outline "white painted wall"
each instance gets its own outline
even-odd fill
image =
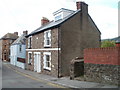
[[[69,15],[73,13],[74,12],[69,10],[63,9],[61,9],[59,10],[54,13],[53,12],[54,20],[55,21],[56,21],[64,18]],[[61,18],[57,19],[55,18],[58,16],[60,16],[61,14]]]
[[[10,50],[10,60],[11,58],[10,62],[11,64],[22,68],[25,69],[25,64],[21,62],[17,61],[17,57],[24,58],[26,58],[26,45],[22,45],[22,51],[21,52],[19,51],[20,45],[19,44],[17,45],[11,45]]]

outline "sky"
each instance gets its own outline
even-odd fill
[[[79,1],[77,0],[0,0],[0,38],[9,32],[10,33],[16,32],[16,31],[21,35],[23,31],[28,30],[28,34],[29,33],[41,26],[41,19],[42,17],[46,17],[50,20],[52,20],[54,19],[52,14],[56,11],[60,9],[60,8],[64,8],[72,10],[76,10],[76,1]],[[88,4],[88,11],[90,15],[101,32],[101,39],[105,39],[117,37],[118,35],[118,1],[120,0],[81,0]]]

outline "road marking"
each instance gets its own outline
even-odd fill
[[[43,80],[41,80],[31,76],[24,73],[18,71],[7,65],[4,65],[8,67],[6,68],[9,68],[15,72],[23,76],[30,78],[30,79],[38,81],[46,84],[52,86],[59,88],[66,88],[66,87],[56,84]]]
[[[65,88],[65,87],[52,83],[47,83],[48,85],[53,86],[59,88]]]

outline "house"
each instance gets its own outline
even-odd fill
[[[11,64],[19,67],[25,69],[25,65],[26,51],[26,40],[25,36],[27,35],[27,31],[23,31],[23,35],[22,35],[17,39],[14,41],[10,47],[10,62]]]
[[[53,13],[54,16],[54,20],[53,21],[49,21],[47,18],[43,18],[41,21],[42,26],[32,32],[28,35],[25,37],[27,37],[26,62],[26,67],[29,71],[30,70],[40,73],[51,75],[56,77],[69,76],[70,72],[69,68],[70,66],[70,61],[75,58],[78,57],[83,57],[83,51],[85,48],[94,47],[100,47],[100,37],[101,33],[88,13],[88,6],[86,3],[82,2],[76,2],[77,10],[75,11],[67,9],[62,8],[59,10]]]
[[[10,61],[10,46],[18,37],[18,32],[13,32],[15,33],[8,33],[3,36],[0,40],[0,59],[7,61]]]

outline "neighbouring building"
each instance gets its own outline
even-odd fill
[[[100,48],[89,48],[84,50],[84,76],[87,81],[91,81],[95,82],[104,83],[113,84],[120,85],[120,69],[119,71],[120,65],[120,37],[117,41],[116,39],[116,47],[112,47]]]
[[[41,27],[40,27],[25,37],[27,37],[26,62],[26,68],[33,71],[40,73],[51,75],[56,77],[69,76],[70,72],[69,68],[70,66],[70,61],[75,58],[78,57],[83,57],[83,50],[86,48],[100,47],[100,38],[101,33],[88,13],[88,6],[86,3],[82,2],[76,2],[77,10],[75,11],[63,8],[53,13],[54,17],[54,19],[53,21],[49,21],[48,19],[44,17],[41,21]]]
[[[10,46],[18,37],[18,32],[13,32],[15,33],[8,33],[1,38],[0,41],[0,59],[7,61],[10,61]]]
[[[2,40],[0,40],[0,59],[2,59]]]
[[[23,31],[23,33],[19,38],[14,41],[10,47],[10,62],[11,64],[21,68],[25,69],[25,65],[26,53],[26,37],[25,36],[27,35],[27,31]]]

